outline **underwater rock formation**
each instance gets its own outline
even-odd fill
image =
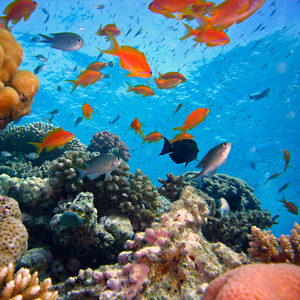
[[[8,123],[26,115],[30,112],[34,97],[38,90],[40,85],[37,76],[31,72],[25,70],[19,71],[18,68],[22,61],[23,57],[23,50],[21,46],[9,31],[2,28],[0,28],[0,130],[5,129]]]
[[[294,226],[291,232],[291,236],[282,234],[280,238],[276,238],[270,231],[261,230],[254,225],[251,229],[251,234],[248,235],[250,248],[248,250],[249,256],[256,261],[263,263],[282,263],[287,262],[293,264],[300,265],[300,227],[295,221]]]
[[[130,157],[129,151],[129,147],[125,145],[125,143],[120,140],[120,136],[109,132],[109,131],[106,130],[102,132],[100,130],[99,132],[94,134],[89,146],[88,145],[87,151],[94,152],[98,152],[101,154],[105,154],[110,153],[114,154],[114,155],[122,158],[125,162],[129,161]]]
[[[39,283],[38,274],[37,272],[31,275],[29,269],[22,268],[14,275],[14,267],[12,263],[4,267],[0,268],[0,298],[9,300],[10,299],[35,300],[53,300],[57,299],[58,293],[48,290],[51,288],[52,282],[50,278],[45,279],[43,282]]]
[[[22,223],[21,214],[18,203],[15,199],[6,197],[0,196],[0,233],[1,231],[0,240],[0,267],[4,267],[10,263],[16,263],[27,250],[28,239],[28,235],[27,231],[25,227]]]
[[[198,195],[194,187],[186,186],[179,200],[174,202],[167,213],[161,216],[159,222],[155,222],[144,232],[140,232],[135,235],[134,240],[128,240],[125,246],[127,250],[120,253],[118,258],[119,264],[102,266],[96,270],[89,269],[79,271],[78,276],[69,278],[65,283],[58,286],[60,296],[64,299],[106,299],[110,298],[117,299],[192,299],[204,292],[198,286],[207,283],[221,274],[248,261],[244,254],[237,254],[221,243],[209,243],[203,236],[201,232],[201,226],[206,223],[209,212],[208,207],[204,199]]]

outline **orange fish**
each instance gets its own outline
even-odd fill
[[[121,34],[121,31],[117,28],[115,23],[111,24],[107,24],[103,29],[101,25],[96,34],[99,36],[107,36],[106,41],[109,41],[109,37],[107,33],[108,32],[115,37]]]
[[[92,112],[93,114],[93,110],[92,106],[91,106],[85,102],[82,107],[83,114],[86,119],[90,120],[91,118]]]
[[[111,42],[109,49],[103,50],[97,49],[100,51],[112,55],[118,56],[120,59],[119,65],[124,69],[126,69],[131,72],[125,75],[129,77],[134,77],[149,78],[152,76],[152,72],[144,54],[138,50],[132,47],[128,46],[119,46],[114,37],[108,32],[107,33]]]
[[[90,84],[92,85],[94,84],[102,78],[103,78],[103,74],[97,71],[90,70],[86,70],[77,76],[78,81],[74,80],[64,80],[70,82],[74,85],[72,86],[74,86],[71,92],[71,93],[80,85],[84,88]]]
[[[157,143],[157,142],[162,139],[162,135],[156,131],[150,133],[145,137],[146,136],[141,136],[144,140],[142,144],[143,145],[147,140],[150,143],[155,142],[153,143]]]
[[[74,138],[74,134],[70,132],[65,131],[61,128],[59,127],[47,133],[42,140],[42,143],[30,142],[29,143],[36,147],[37,151],[37,153],[34,158],[36,158],[41,153],[44,148],[46,148],[46,152],[47,151],[53,150],[56,146],[58,148],[63,147],[66,143],[70,141]]]
[[[157,88],[160,89],[170,89],[175,87],[181,83],[182,83],[182,80],[178,78],[160,79],[154,78],[155,83],[157,84]]]
[[[173,79],[177,78],[181,80],[183,82],[187,81],[186,80],[186,78],[181,74],[177,72],[170,72],[163,74],[162,74],[159,72],[158,71],[159,77],[158,79]]]
[[[38,4],[34,1],[24,0],[15,0],[7,6],[3,12],[6,16],[4,16],[0,17],[0,22],[4,27],[4,28],[8,29],[8,22],[11,21],[13,25],[14,24],[18,23],[22,18],[23,16],[24,21],[28,20],[31,14],[36,8]]]
[[[141,129],[142,126],[137,117],[136,116],[133,122],[132,122],[130,127],[134,130],[135,130],[135,134],[137,134],[138,131],[141,136],[143,132]]]
[[[89,70],[98,71],[98,72],[108,66],[107,65],[105,62],[95,62],[93,63],[92,63],[89,65],[88,66],[86,69],[86,71]]]
[[[283,203],[285,204],[283,205],[286,209],[287,207],[288,212],[290,212],[294,214],[294,215],[298,215],[298,209],[296,205],[291,202],[287,202],[283,194],[283,199],[281,200],[277,200]]]
[[[154,92],[149,86],[145,85],[137,85],[134,87],[132,87],[127,81],[128,87],[129,85],[129,90],[126,92],[134,91],[135,94],[141,94],[144,96],[142,97],[150,96],[154,96],[155,94]]]
[[[290,154],[288,150],[284,150],[283,157],[283,158],[285,162],[284,172],[286,172],[286,171],[288,167],[293,167],[289,165],[288,166],[290,159]]]
[[[199,124],[205,119],[209,112],[209,109],[205,108],[199,108],[192,112],[186,119],[183,126],[174,128],[171,130],[179,130],[181,133],[181,140],[182,140],[187,130],[192,130],[195,126]]]
[[[195,30],[189,26],[187,24],[183,23],[186,29],[186,34],[179,40],[183,40],[189,37],[194,36],[196,37],[193,40],[197,42],[196,45],[199,43],[205,43],[207,47],[222,46],[229,43],[230,41],[229,37],[227,35],[224,31],[217,30],[213,27],[212,27],[206,31],[204,35],[203,34],[203,30],[199,27]]]
[[[170,140],[171,144],[175,143],[176,141],[180,141],[181,139],[181,133],[180,133],[176,135],[175,135],[173,139],[174,140]],[[185,133],[182,139],[182,140],[186,140],[191,139],[191,140],[195,138],[191,135],[186,133]]]

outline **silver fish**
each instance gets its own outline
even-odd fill
[[[228,203],[225,198],[220,198],[220,199],[216,201],[218,202],[219,206],[217,210],[219,211],[221,215],[221,219],[222,219],[224,215],[229,215],[230,211],[230,207]]]
[[[193,178],[197,178],[198,184],[201,189],[203,185],[203,179],[206,174],[208,177],[212,177],[220,166],[225,163],[229,153],[231,149],[231,144],[230,142],[226,142],[218,145],[210,150],[196,167],[197,168],[202,168],[202,171],[197,175]]]
[[[101,175],[105,174],[105,178],[107,178],[111,173],[113,171],[119,167],[122,162],[121,158],[111,154],[104,154],[95,157],[90,160],[85,162],[83,167],[75,166],[75,169],[79,172],[79,176],[78,181],[82,180],[87,174],[89,178],[88,179],[93,180],[97,178]]]
[[[1,157],[8,157],[12,156],[12,154],[6,151],[1,151],[0,155],[1,153]]]
[[[44,70],[46,67],[46,66],[47,65],[43,64],[38,66],[34,69],[34,74],[37,74]]]
[[[40,60],[44,62],[47,62],[48,61],[46,57],[40,54],[38,55],[35,56],[35,57]]]
[[[42,34],[39,34],[40,37],[44,38],[44,40],[39,40],[39,42],[48,43],[50,43],[53,48],[71,52],[79,49],[84,45],[84,41],[83,40],[78,34],[70,32],[64,32],[60,33],[51,33],[50,35],[54,37],[49,37]]]

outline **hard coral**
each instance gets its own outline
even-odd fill
[[[277,264],[273,265],[263,264],[253,264],[251,265],[241,266],[224,274],[220,277],[211,282],[201,300],[248,300],[252,299],[261,300],[269,299],[286,300],[298,300],[300,292],[300,267],[287,264]]]
[[[129,151],[129,147],[125,145],[125,143],[121,141],[120,142],[120,137],[119,135],[115,135],[106,130],[105,131],[97,133],[94,134],[90,144],[87,149],[88,151],[95,152],[100,152],[100,154],[104,154],[111,153],[122,158],[125,162],[129,161],[130,157]]]

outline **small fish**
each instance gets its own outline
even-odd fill
[[[176,141],[180,141],[181,139],[181,133],[178,133],[178,134],[174,136],[173,140],[170,140],[171,143],[175,143]],[[183,138],[182,139],[182,140],[186,140],[191,139],[191,140],[195,138],[191,135],[189,134],[184,134]]]
[[[84,118],[81,116],[77,118],[75,122],[75,124],[73,128],[82,122]]]
[[[142,144],[143,145],[144,143],[148,141],[148,143],[154,143],[152,142],[156,143],[163,138],[161,134],[156,131],[150,133],[146,136],[141,136],[144,140]]]
[[[196,142],[192,140],[187,140],[177,141],[171,144],[167,138],[163,137],[164,139],[164,145],[162,150],[160,154],[158,155],[164,155],[170,153],[169,155],[172,160],[177,164],[185,163],[185,166],[187,166],[189,162],[190,162],[197,159],[197,155],[199,151],[198,147]]]
[[[183,104],[184,103],[180,103],[180,105],[179,103],[175,111],[174,112],[173,116],[182,108]]]
[[[66,143],[70,141],[74,138],[74,134],[70,132],[65,131],[61,128],[59,127],[47,133],[42,140],[42,143],[30,142],[29,143],[36,147],[37,152],[35,158],[41,153],[44,148],[46,148],[46,152],[47,151],[53,150],[56,146],[58,148],[63,147]]]
[[[291,183],[286,183],[279,189],[278,193],[279,193],[288,188],[290,184]]]
[[[141,94],[143,98],[144,97],[149,96],[154,96],[155,94],[154,92],[149,86],[145,85],[137,85],[134,87],[132,87],[127,81],[126,83],[128,84],[129,88],[127,91],[127,92],[131,92],[132,91],[136,94]]]
[[[39,41],[39,37],[35,36],[34,35],[31,39],[31,42],[38,42]]]
[[[250,163],[251,168],[254,170],[256,169],[256,166],[254,162],[252,160]]]
[[[86,71],[89,70],[98,71],[98,72],[106,67],[108,65],[104,62],[96,62],[92,63],[89,65],[88,66],[86,69]]]
[[[253,33],[260,29],[263,24],[264,23],[260,23],[258,27],[251,33]]]
[[[75,113],[76,112],[72,112],[68,119],[68,120],[71,119],[71,118]]]
[[[288,212],[290,212],[294,214],[294,215],[298,215],[298,209],[296,205],[291,202],[287,202],[284,195],[283,194],[283,199],[281,200],[277,200],[283,203],[285,204],[283,205],[286,209],[287,207]]]
[[[42,23],[45,24],[48,22],[48,21],[50,17],[50,15],[48,14],[44,22]]]
[[[102,77],[105,79],[107,79],[111,77],[111,75],[110,74],[106,74]]]
[[[131,27],[126,34],[125,37],[127,37],[132,30],[132,27]]]
[[[267,96],[268,96],[269,92],[270,92],[270,88],[267,89],[261,93],[256,95],[250,95],[249,98],[250,96],[249,100],[253,99],[258,100],[259,100]]]
[[[210,179],[213,175],[214,175],[216,171],[221,165],[225,163],[231,149],[231,144],[230,142],[226,142],[218,145],[210,150],[196,167],[197,168],[202,168],[202,171],[197,175],[192,178],[197,178],[198,184],[201,189],[203,185],[203,179],[206,174]]]
[[[136,37],[140,34],[141,34],[143,30],[142,27],[138,30],[138,32],[133,36]]]
[[[39,157],[40,156],[36,154],[38,153],[32,152],[31,152],[27,154],[24,154],[27,159],[33,160]]]
[[[159,72],[158,71],[159,77],[159,79],[172,79],[177,78],[181,80],[181,82],[186,82],[186,78],[181,74],[178,72],[168,72],[164,74],[163,74]]]
[[[137,134],[137,131],[141,136],[143,132],[141,129],[142,126],[137,117],[136,116],[133,122],[132,122],[130,126],[131,128],[131,129],[135,130],[135,134]]]
[[[38,54],[40,55],[36,55],[35,57],[43,62],[47,62],[48,61],[46,57],[42,55]]]
[[[44,40],[39,40],[39,42],[48,43],[50,43],[50,46],[53,48],[65,51],[69,51],[70,52],[78,50],[84,45],[84,41],[83,40],[78,34],[70,32],[62,32],[60,33],[53,33],[49,34],[53,37],[49,37],[42,34],[39,34],[40,37],[44,38]]]
[[[270,180],[275,179],[283,173],[278,172],[272,175],[268,178],[267,179],[265,183],[263,184],[265,184]]]
[[[109,33],[113,36],[115,37],[120,35],[121,33],[121,31],[117,28],[115,23],[111,24],[107,24],[103,29],[101,25],[96,34],[99,36],[107,36],[106,41],[109,41],[109,37],[107,33]]]
[[[1,151],[1,157],[8,157],[12,156],[11,153],[10,153],[6,151]]]
[[[34,70],[34,74],[37,74],[44,70],[46,68],[46,64],[44,64],[37,66]]]
[[[59,93],[62,89],[61,86],[57,86],[57,90]]]
[[[85,102],[82,107],[83,114],[86,119],[91,120],[91,116],[93,112],[93,110],[92,106],[91,106]]]
[[[119,114],[114,120],[109,122],[111,124],[113,124],[119,120],[121,116],[121,114]]]
[[[93,7],[98,10],[103,10],[101,9],[105,8],[106,5],[105,4],[95,5],[93,3]]]
[[[77,180],[78,181],[82,180],[87,174],[89,178],[88,179],[93,180],[104,174],[106,179],[111,173],[113,171],[118,168],[121,164],[122,163],[122,159],[121,158],[111,154],[104,154],[95,157],[90,160],[85,162],[83,167],[75,166],[75,169],[79,172],[79,176]]]
[[[111,62],[108,62],[108,66],[111,67],[115,66],[114,65],[113,61],[109,61]]]
[[[101,51],[100,54],[97,56],[96,61],[98,61],[103,55],[103,53]]]
[[[50,14],[49,13],[45,8],[42,8],[42,12],[46,14]]]
[[[285,162],[284,172],[286,173],[286,171],[288,167],[293,167],[289,165],[288,166],[290,159],[290,152],[288,150],[284,150],[283,157],[283,158]]]
[[[218,202],[219,206],[217,210],[218,210],[221,215],[221,219],[222,219],[224,215],[229,215],[230,211],[230,207],[228,203],[225,198],[221,198],[216,202]]]
[[[51,119],[52,118],[43,117],[42,118],[45,122],[53,124],[51,123],[53,123]]]
[[[195,110],[186,118],[186,119],[183,126],[174,128],[171,130],[178,130],[182,133],[181,134],[182,139],[187,130],[191,130],[196,126],[202,122],[204,121],[204,120],[207,116],[209,112],[209,109],[207,108],[199,108]]]
[[[55,116],[60,112],[58,109],[54,109],[54,110],[48,113],[48,114],[52,114],[51,115],[50,121],[52,121]]]
[[[173,88],[177,86],[181,83],[182,83],[182,80],[178,78],[160,79],[154,78],[154,82],[157,84],[157,88],[160,89],[169,89]]]

